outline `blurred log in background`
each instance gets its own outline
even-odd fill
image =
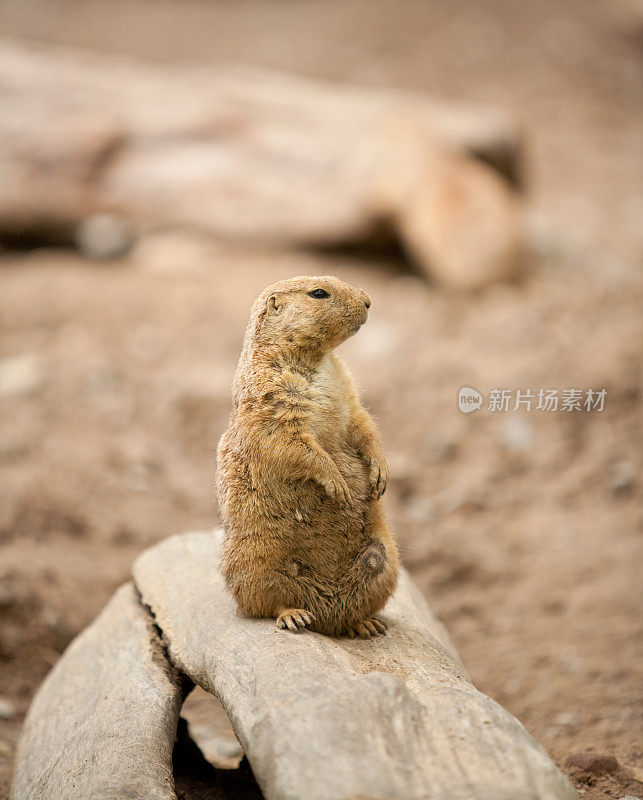
[[[257,68],[157,66],[67,51],[39,51],[0,42],[0,102],[4,109],[0,129],[2,183],[0,190],[0,233],[11,239],[68,242],[80,228],[80,243],[90,255],[107,254],[94,214],[109,212],[136,226],[185,226],[228,240],[251,240],[268,244],[321,246],[372,245],[400,241],[421,270],[454,288],[480,288],[496,280],[516,277],[522,268],[522,235],[515,187],[520,171],[518,127],[497,111],[435,101],[411,94],[327,84]],[[112,255],[119,255],[128,240],[116,230]]]

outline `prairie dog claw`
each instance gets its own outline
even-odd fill
[[[347,628],[347,635],[351,638],[361,638],[365,639],[381,635],[386,635],[387,625],[381,620],[377,618],[368,618]]]
[[[292,609],[286,609],[279,614],[276,621],[277,628],[284,629],[288,629],[292,631],[297,631],[301,628],[305,628],[313,622],[314,616],[309,612],[303,609],[290,608]]]

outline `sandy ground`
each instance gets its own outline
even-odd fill
[[[635,59],[643,18],[629,2],[455,3],[367,3],[216,3],[159,1],[147,8],[144,28],[138,4],[116,0],[107,7],[96,2],[0,2],[0,28],[12,35],[167,59],[245,60],[363,84],[404,86],[458,99],[484,100],[514,111],[525,124],[530,232],[535,252],[532,274],[521,286],[497,287],[473,299],[449,296],[411,276],[398,256],[239,250],[175,233],[150,238],[123,261],[98,266],[66,251],[5,252],[0,261],[0,359],[21,356],[12,369],[22,376],[22,389],[0,395],[0,785],[6,795],[20,722],[36,687],[69,641],[103,606],[140,550],[172,532],[215,526],[218,514],[213,503],[214,452],[228,415],[230,384],[250,303],[263,285],[293,274],[334,273],[367,289],[374,300],[369,324],[342,348],[380,425],[393,476],[385,500],[406,564],[447,626],[476,685],[506,706],[542,742],[588,800],[643,795],[641,672],[641,345],[643,339],[640,219],[640,66]],[[459,413],[455,395],[466,384],[487,395],[491,389],[608,389],[603,412],[493,412]],[[586,750],[617,756],[620,766],[614,774],[595,776],[564,767],[569,755]]]

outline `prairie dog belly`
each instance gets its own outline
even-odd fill
[[[293,501],[303,510],[313,511],[319,514],[325,510],[334,516],[337,525],[343,517],[352,518],[362,518],[364,510],[368,503],[370,492],[370,487],[367,468],[357,455],[349,452],[332,453],[333,460],[344,478],[351,492],[352,502],[347,506],[328,497],[321,486],[314,481],[296,482],[286,484]]]
[[[350,412],[345,399],[345,389],[342,376],[331,358],[327,357],[321,363],[310,386],[310,392],[317,408],[315,415],[311,420],[311,429],[322,446],[329,454],[334,455],[347,449],[347,441],[349,433]]]
[[[306,481],[281,479],[279,487],[276,491],[274,475],[266,480],[260,470],[229,453],[224,464],[229,476],[225,489],[220,496],[220,503],[227,525],[241,533],[253,532],[258,534],[281,530],[307,538],[313,535],[318,536],[320,547],[326,546],[322,543],[335,538],[344,544],[347,538],[353,540],[364,526],[364,514],[369,502],[370,487],[367,468],[356,453],[347,450],[333,454],[333,459],[348,485],[354,502],[347,507],[330,498],[319,484],[311,480]]]

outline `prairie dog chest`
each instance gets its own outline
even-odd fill
[[[311,381],[310,391],[315,403],[315,411],[311,420],[313,430],[323,444],[326,439],[335,440],[344,437],[350,420],[350,413],[344,378],[341,372],[330,357],[326,357],[321,362]]]

